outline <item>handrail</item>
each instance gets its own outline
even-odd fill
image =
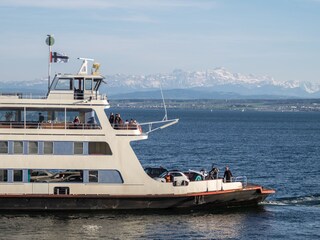
[[[147,134],[154,131],[158,130],[163,129],[170,126],[175,124],[178,123],[179,119],[171,119],[169,120],[155,121],[151,122],[141,123],[140,125],[142,126],[147,125],[149,130],[145,133]],[[156,124],[164,124],[160,126],[155,128],[151,128]]]
[[[231,180],[233,182],[240,182],[244,185],[242,186],[245,187],[247,186],[247,177],[245,176],[238,176],[236,177],[232,177]]]
[[[28,93],[24,93],[10,92],[12,93],[6,92],[0,92],[0,97],[14,98],[19,99],[47,99],[48,94],[40,94]],[[90,97],[90,100],[107,100],[107,98],[106,94],[102,94],[95,92],[94,92],[91,94],[83,93],[73,92],[74,99],[89,99]]]
[[[114,123],[110,125],[116,130],[140,130],[141,133],[142,131],[140,124],[137,123],[133,124],[128,123],[130,124],[121,123],[123,124],[114,124]]]
[[[66,125],[64,122],[56,122],[58,123],[52,122],[45,122],[41,123],[35,122],[26,122],[26,124],[23,123],[25,122],[0,122],[0,129],[4,128],[8,128],[10,129],[14,128],[33,129],[87,129],[101,129],[101,127],[99,124],[89,123],[83,123],[75,124],[69,121]]]

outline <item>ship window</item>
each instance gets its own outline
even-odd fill
[[[85,79],[85,90],[92,90],[92,79]]]
[[[23,180],[23,171],[21,170],[15,170],[13,171],[14,177],[14,182],[22,182]]]
[[[7,182],[8,178],[8,170],[2,170],[1,168],[0,173],[0,182]]]
[[[74,142],[74,154],[83,154],[83,142]]]
[[[76,117],[78,116],[79,118],[81,114],[82,115],[80,111],[76,111],[71,109],[67,109],[66,114],[66,121],[69,122],[73,122],[75,118]]]
[[[54,154],[59,155],[69,155],[73,154],[73,142],[66,141],[63,141],[59,142],[54,142]]]
[[[99,173],[98,177],[99,183],[123,183],[123,180],[119,172],[120,171],[114,170],[100,170]]]
[[[0,153],[3,154],[7,154],[8,152],[8,142],[6,141],[0,141]]]
[[[27,128],[38,128],[38,123],[44,122],[46,117],[47,120],[47,116],[44,115],[45,114],[47,115],[47,113],[43,113],[38,110],[40,109],[36,109],[29,108],[26,112],[26,116]]]
[[[89,171],[89,182],[98,182],[98,171],[96,170],[93,170]]]
[[[14,153],[17,154],[22,154],[23,152],[23,142],[21,141],[14,141]]]
[[[38,154],[38,142],[33,142],[33,141],[31,142],[30,140],[29,145],[29,154]]]
[[[60,78],[57,83],[55,87],[55,90],[72,90],[72,79],[66,78]]]
[[[94,79],[93,84],[93,89],[97,91],[100,85],[101,81],[101,79]]]
[[[44,154],[53,154],[53,142],[44,142]]]
[[[112,155],[112,153],[109,144],[105,142],[89,142],[89,149],[88,153],[90,154],[105,155]]]
[[[1,110],[0,113],[0,121],[8,122],[13,121],[18,121],[21,120],[16,118],[19,117],[20,117],[21,111],[22,110],[16,109],[8,109],[4,110]]]

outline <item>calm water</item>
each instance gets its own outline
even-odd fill
[[[319,159],[320,147],[320,113],[285,113],[202,111],[169,110],[169,118],[180,118],[179,124],[151,134],[148,140],[132,143],[133,147],[144,166],[161,166],[180,170],[210,168],[213,163],[220,168],[222,173],[225,165],[229,165],[234,175],[239,176],[247,175],[248,181],[276,189],[277,193],[269,198],[257,208],[236,209],[220,212],[161,212],[157,213],[129,212],[116,213],[112,212],[98,213],[55,213],[46,214],[24,213],[0,213],[0,239],[96,239],[100,238],[111,239],[284,239],[320,239],[320,163]],[[119,110],[124,118],[135,118],[140,122],[163,119],[163,111]]]

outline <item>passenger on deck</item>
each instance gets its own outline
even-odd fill
[[[232,174],[228,166],[227,165],[224,173],[224,181],[227,182],[231,182],[231,179],[233,175]]]
[[[39,117],[38,122],[41,123],[44,121],[44,117],[41,112],[40,114],[39,112]]]
[[[78,116],[76,116],[73,121],[73,122],[75,125],[79,125],[80,124],[80,120]]]
[[[197,175],[195,179],[195,181],[199,181],[203,180],[202,176],[201,175]]]
[[[123,121],[120,116],[121,115],[117,113],[115,116],[115,121],[114,119],[115,127],[119,128],[121,128],[119,127],[123,125]]]
[[[114,115],[115,114],[111,113],[109,119],[110,124],[113,125],[114,123],[115,117],[114,119]]]
[[[129,129],[129,121],[127,119],[124,124],[125,125],[125,129]]]
[[[129,129],[137,129],[137,124],[136,120],[135,120],[131,118],[130,122],[129,123]]]
[[[215,167],[213,167],[211,171],[209,173],[209,178],[212,179],[218,179],[218,177],[219,169]]]

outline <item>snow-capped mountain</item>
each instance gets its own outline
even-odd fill
[[[320,85],[313,84],[309,82],[289,81],[278,81],[269,76],[258,76],[251,74],[232,73],[224,68],[217,68],[213,70],[199,71],[185,71],[177,69],[170,73],[162,74],[138,75],[127,75],[119,74],[111,76],[106,76],[108,87],[116,89],[121,88],[125,91],[129,89],[139,91],[159,88],[161,84],[163,89],[200,89],[208,91],[229,92],[246,95],[274,95],[285,96],[308,97],[316,95],[320,95]]]
[[[179,93],[184,90],[183,96],[186,97],[191,94],[193,90],[201,93],[207,98],[214,98],[218,93],[223,96],[233,94],[244,97],[242,98],[253,96],[262,98],[267,96],[278,97],[297,97],[301,98],[316,97],[320,97],[320,85],[314,84],[309,82],[289,81],[278,81],[272,77],[268,76],[258,76],[250,74],[233,73],[224,68],[215,68],[217,69],[202,71],[186,71],[177,69],[169,73],[164,73],[144,75],[132,75],[118,74],[105,76],[107,84],[102,87],[101,91],[106,91],[109,96],[120,94],[136,92],[144,92],[154,90],[159,90],[160,86],[165,90],[179,89]],[[17,82],[0,82],[0,89],[11,90],[22,92],[46,92],[47,88],[47,79],[40,80]],[[194,96],[189,97],[194,99]]]

